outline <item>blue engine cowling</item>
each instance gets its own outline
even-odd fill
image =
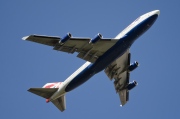
[[[130,70],[128,71],[133,71],[135,69],[139,66],[139,63],[136,61],[130,65],[128,69]]]
[[[138,83],[135,81],[131,82],[130,82],[127,87],[128,90],[130,90],[134,88]]]
[[[89,43],[90,44],[94,44],[101,39],[102,39],[102,35],[99,33],[98,33],[95,38],[91,39]]]
[[[62,44],[69,40],[72,36],[70,33],[67,33],[67,35],[63,37],[60,41],[61,44],[62,42]]]

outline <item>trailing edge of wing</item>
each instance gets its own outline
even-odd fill
[[[121,106],[125,105],[129,99],[129,92],[126,88],[126,87],[129,83],[130,72],[129,74],[128,69],[130,62],[129,64],[130,60],[129,62],[130,58],[130,54],[128,49],[124,54],[115,61],[108,66],[105,70],[106,75],[108,76],[110,80],[114,79],[114,85],[116,92],[117,93],[119,94],[120,102],[121,102]]]
[[[121,103],[121,106],[125,105],[129,99],[129,91],[127,89],[123,89],[125,90],[122,90],[118,92],[119,94],[120,99]]]

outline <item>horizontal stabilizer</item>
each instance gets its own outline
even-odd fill
[[[62,113],[66,108],[66,100],[65,95],[62,96],[54,100],[52,100],[52,102]]]
[[[46,99],[48,99],[59,89],[57,88],[30,88],[28,91],[42,97]]]

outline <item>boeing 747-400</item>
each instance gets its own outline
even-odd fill
[[[49,83],[45,84],[42,88],[31,88],[27,91],[29,91],[46,99],[46,102],[52,102],[60,111],[64,111],[66,109],[66,105],[65,94],[76,88],[87,81],[93,76],[103,70],[109,78],[110,80],[114,80],[114,86],[116,91],[119,95],[121,104],[123,107],[129,99],[129,91],[137,85],[137,81],[130,82],[130,72],[138,67],[138,62],[130,63],[130,52],[129,50],[134,41],[150,28],[159,16],[160,12],[159,10],[154,10],[143,15],[139,17],[126,28],[121,32],[114,38],[105,38],[99,33],[93,38],[74,37],[69,33],[62,38],[54,36],[32,35],[24,37],[21,39],[31,41],[50,46],[52,46],[54,50],[65,52],[73,54],[75,51],[79,54],[76,56],[88,62],[84,64],[63,82],[59,82]]]

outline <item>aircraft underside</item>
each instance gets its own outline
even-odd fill
[[[60,51],[72,54],[76,51],[78,53],[77,57],[86,61],[88,61],[84,64],[64,81],[65,82],[60,82],[48,83],[41,88],[31,88],[27,91],[29,91],[46,99],[46,102],[52,102],[60,111],[64,111],[66,109],[66,105],[65,94],[70,91],[76,88],[88,80],[97,73],[104,70],[106,74],[110,80],[114,80],[114,84],[115,90],[119,95],[120,101],[122,106],[126,104],[129,99],[129,91],[137,85],[137,81],[130,82],[130,72],[138,67],[138,62],[135,61],[134,63],[130,64],[131,55],[129,50],[134,41],[150,28],[156,20],[160,13],[160,10],[155,10],[142,15],[139,17],[126,28],[121,32],[114,38],[104,38],[99,32],[94,38],[74,37],[69,33],[65,36],[61,38],[57,36],[30,35],[30,36],[23,37],[23,40],[26,40],[35,42],[50,46],[52,46],[54,50]]]

